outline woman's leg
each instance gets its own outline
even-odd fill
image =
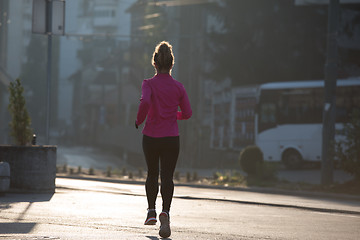
[[[179,137],[168,137],[166,138],[162,138],[163,143],[161,145],[160,161],[161,167],[161,192],[163,203],[163,211],[169,212],[174,190],[173,176],[177,161],[179,153],[180,144],[179,141]]]
[[[148,203],[148,208],[151,209],[155,209],[156,204],[156,200],[159,189],[158,185],[159,167],[159,158],[160,154],[158,146],[157,142],[156,144],[157,139],[149,137],[144,135],[142,144],[143,146],[143,150],[145,157],[147,165],[148,170],[147,175],[146,184],[145,186]]]

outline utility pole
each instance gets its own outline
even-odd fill
[[[50,121],[51,99],[51,80],[52,50],[52,35],[64,35],[65,4],[65,0],[33,0],[33,7],[32,32],[34,33],[47,35],[48,39],[47,58],[47,91],[46,114],[46,121],[45,144],[49,144]]]
[[[336,104],[336,90],[337,68],[337,59],[338,55],[337,42],[337,31],[339,19],[339,0],[330,0],[328,7],[328,25],[327,48],[327,55],[325,67],[325,93],[323,115],[322,149],[321,182],[324,185],[329,185],[333,183],[333,148],[335,132]]]
[[[50,115],[51,106],[51,102],[50,104],[51,98],[51,74],[52,54],[52,4],[52,0],[46,2],[46,16],[47,14],[46,21],[47,19],[46,26],[46,31],[48,36],[48,40],[47,61],[47,103],[46,110],[47,108],[46,125],[46,144],[49,144],[49,139],[50,123],[50,119],[51,113]]]

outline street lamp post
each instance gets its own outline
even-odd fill
[[[333,183],[333,148],[335,132],[336,104],[336,89],[337,67],[337,32],[339,16],[339,0],[330,0],[328,8],[328,25],[327,48],[327,55],[325,67],[325,94],[323,114],[323,123],[322,146],[322,156],[321,179],[321,183],[324,185],[329,185]]]

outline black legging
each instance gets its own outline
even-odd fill
[[[148,169],[148,173],[145,187],[147,196],[148,204],[149,209],[155,209],[155,204],[158,192],[159,184],[158,185],[159,167],[159,159],[160,161],[160,165],[161,173],[160,171],[161,181],[161,192],[163,203],[163,211],[169,212],[174,190],[173,175],[176,165],[179,153],[179,149],[180,145],[179,140],[179,136],[174,137],[170,137],[154,138],[144,135],[142,144],[145,157]]]

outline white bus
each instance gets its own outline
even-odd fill
[[[255,141],[257,146],[260,147],[264,155],[264,160],[269,161],[282,161],[287,168],[299,168],[304,161],[320,161],[322,149],[322,120],[324,101],[324,81],[308,81],[267,83],[260,86],[257,110],[255,118]],[[341,128],[341,123],[348,122],[350,113],[356,108],[360,109],[360,77],[337,81],[336,100],[336,129]]]

